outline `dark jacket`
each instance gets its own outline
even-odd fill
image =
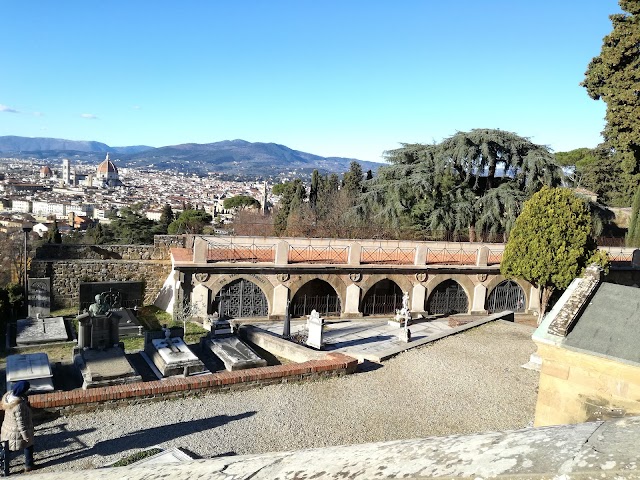
[[[7,400],[11,392],[6,392],[2,398],[1,406],[5,413],[4,418],[0,432],[0,440],[8,442],[9,450],[14,451],[20,450],[33,445],[34,439],[34,430],[31,409],[25,397],[13,397],[11,401]]]

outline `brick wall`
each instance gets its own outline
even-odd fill
[[[135,383],[126,385],[32,395],[29,397],[31,405],[34,409],[48,412],[81,413],[107,408],[111,408],[148,401],[157,401],[175,398],[200,395],[206,393],[248,389],[274,384],[316,379],[353,373],[357,370],[357,359],[338,353],[329,353],[324,360],[313,360],[301,363],[280,365],[228,372],[221,372],[184,378],[176,377],[156,381]]]

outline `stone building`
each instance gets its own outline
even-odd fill
[[[539,389],[535,420],[536,426],[576,423],[607,418],[640,414],[640,310],[640,288],[602,281],[602,272],[596,265],[587,269],[583,277],[574,280],[535,332],[532,338],[538,347],[537,354],[541,360]]]

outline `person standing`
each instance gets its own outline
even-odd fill
[[[0,432],[0,440],[4,449],[2,453],[4,458],[3,467],[4,476],[9,476],[9,467],[12,451],[18,451],[24,449],[25,461],[25,473],[34,469],[33,453],[34,445],[34,430],[31,409],[26,395],[30,385],[28,381],[20,381],[15,383],[12,389],[3,395],[1,405],[4,412],[4,419]]]

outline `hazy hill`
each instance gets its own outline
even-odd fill
[[[137,168],[151,168],[161,170],[173,170],[188,173],[206,174],[213,172],[229,176],[253,178],[298,175],[306,176],[316,169],[324,173],[342,173],[348,170],[351,161],[358,161],[364,170],[377,170],[379,163],[340,157],[324,157],[291,149],[285,146],[273,143],[253,143],[242,140],[230,140],[206,144],[196,144],[192,143],[155,148],[143,146],[111,147],[103,143],[88,141],[82,142],[59,139],[6,136],[0,138],[0,153],[4,155],[9,154],[23,158],[51,159],[78,156],[90,161],[103,160],[105,152],[110,152],[112,158],[118,166],[127,166]]]

